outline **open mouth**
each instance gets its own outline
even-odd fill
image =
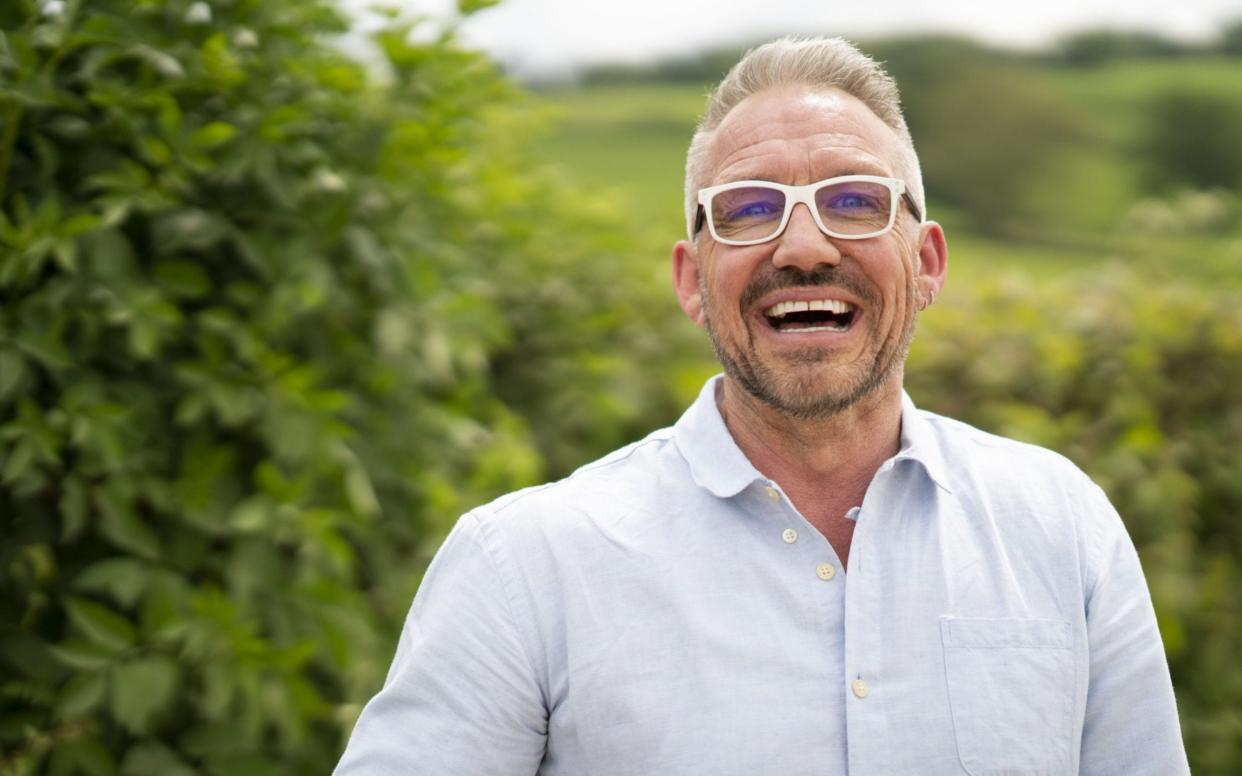
[[[804,301],[786,301],[775,304],[763,311],[764,316],[773,329],[783,332],[847,331],[855,318],[856,310],[853,304],[840,300],[825,299]]]

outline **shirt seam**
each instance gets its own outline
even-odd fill
[[[525,489],[516,493],[498,503],[482,506],[473,512],[478,518],[483,511],[491,515],[498,515],[532,496],[568,483],[581,475],[624,463],[630,459],[638,450],[652,444],[666,443],[672,440],[672,435],[656,436],[669,429],[660,429],[637,441],[605,457],[582,466],[562,479]]]
[[[504,594],[506,612],[512,628],[519,637],[519,644],[524,658],[539,688],[542,704],[547,714],[550,702],[547,671],[540,671],[537,663],[532,656],[530,646],[538,641],[533,634],[523,626],[523,622],[533,622],[535,614],[531,607],[518,607],[517,601],[518,597],[509,581],[497,552],[489,544],[497,543],[493,527],[476,512],[466,514],[474,523],[476,530],[472,540],[479,547],[497,579]],[[517,608],[526,608],[531,617],[526,621],[516,616]]]

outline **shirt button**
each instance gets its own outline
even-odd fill
[[[788,544],[791,544],[797,541],[798,535],[796,531],[792,528],[788,528],[783,531],[782,536],[783,541]]]
[[[822,563],[817,566],[816,572],[819,578],[826,581],[832,579],[835,575],[835,569],[830,563]]]
[[[768,496],[771,500],[775,502],[780,500],[780,495],[779,491],[775,488],[771,486],[767,486],[765,490]]]
[[[865,699],[869,693],[869,688],[865,681],[861,679],[856,679],[851,684],[851,689],[856,698]]]

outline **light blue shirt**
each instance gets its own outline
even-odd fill
[[[406,774],[451,775],[650,776],[654,774],[887,776],[1108,774],[1173,776],[1188,772],[1167,665],[1139,560],[1121,521],[1099,488],[1066,459],[1049,451],[990,435],[958,422],[918,410],[903,396],[901,451],[880,467],[857,509],[847,575],[829,543],[744,456],[725,427],[715,402],[716,377],[678,423],[583,468],[560,482],[511,494],[462,517],[433,562],[412,607],[385,687],[364,709],[337,772],[343,776]]]

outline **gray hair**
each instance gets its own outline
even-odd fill
[[[704,176],[707,152],[716,130],[730,111],[748,96],[770,88],[792,85],[805,85],[817,88],[836,88],[858,99],[895,132],[909,155],[903,161],[911,196],[924,212],[924,194],[918,160],[910,133],[901,110],[899,93],[895,82],[878,63],[842,38],[810,38],[790,36],[778,39],[750,50],[729,72],[708,98],[705,114],[697,126],[687,153],[685,188],[685,203],[688,235],[693,240],[698,191]]]

